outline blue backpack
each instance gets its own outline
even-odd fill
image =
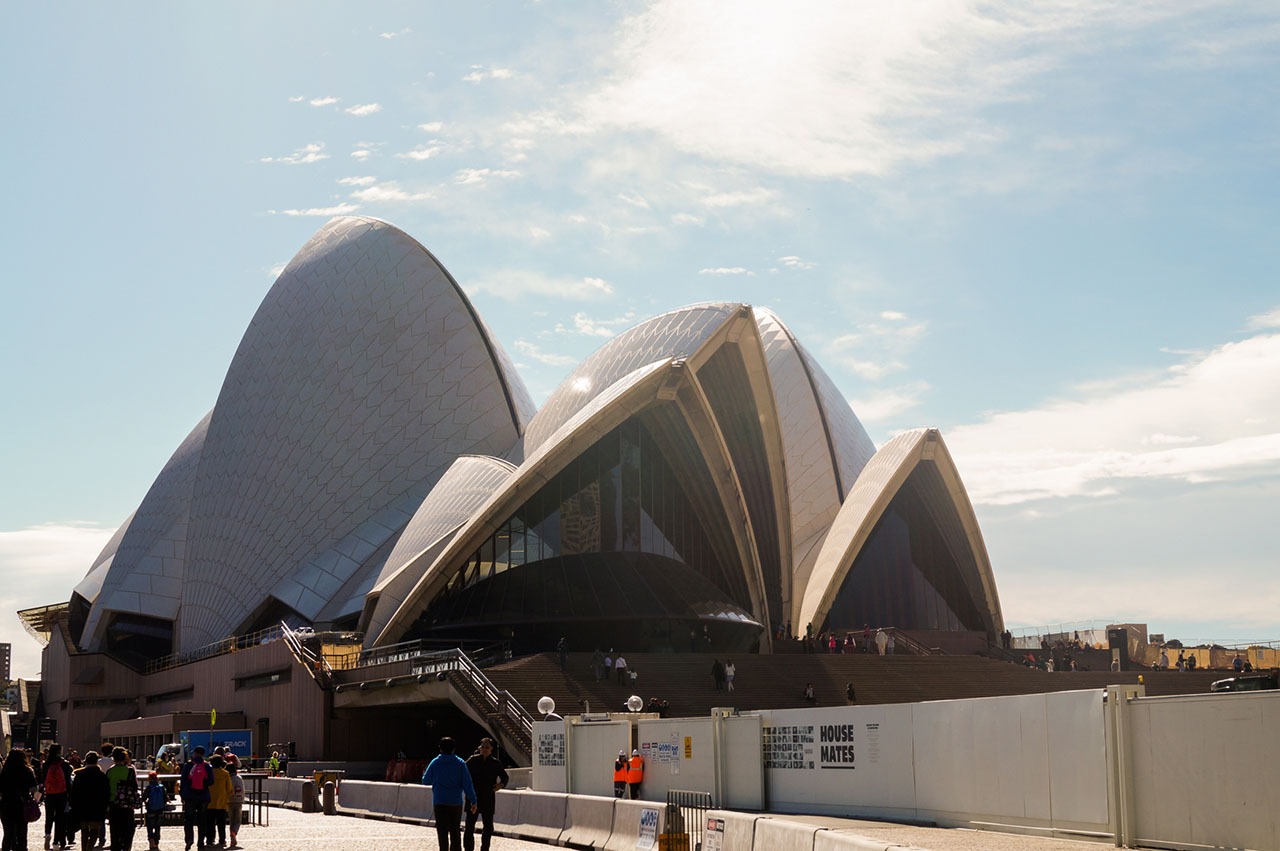
[[[158,783],[149,785],[147,795],[147,808],[148,812],[163,812],[167,804],[167,798],[164,786]]]

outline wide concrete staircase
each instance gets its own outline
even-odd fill
[[[810,706],[803,696],[806,683],[813,683],[816,706],[846,706],[845,685],[852,682],[858,705],[894,703],[1101,688],[1111,684],[1134,684],[1141,675],[1150,696],[1208,692],[1211,681],[1231,675],[1226,671],[1166,672],[1129,672],[1087,671],[1050,673],[976,655],[892,656],[865,655],[746,655],[732,657],[737,670],[734,692],[715,691],[711,671],[715,653],[626,654],[627,661],[639,673],[636,685],[618,685],[613,675],[596,683],[588,653],[569,653],[567,670],[561,671],[557,654],[547,653],[520,658],[485,670],[496,687],[507,690],[537,719],[537,702],[542,695],[554,698],[559,715],[577,714],[587,710],[621,712],[629,695],[637,694],[647,703],[652,696],[669,701],[671,716],[702,717],[718,706],[749,710]]]

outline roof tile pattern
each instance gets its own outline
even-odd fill
[[[359,568],[367,555],[408,520],[426,488],[398,502],[425,481],[435,481],[459,453],[503,454],[516,442],[533,408],[516,374],[501,371],[508,358],[486,335],[461,290],[425,249],[398,229],[377,220],[351,217],[331,220],[306,244],[269,291],[239,346],[209,421],[193,482],[185,551],[173,551],[185,569],[158,613],[155,599],[145,602],[150,614],[178,617],[178,648],[193,648],[232,633],[268,596],[279,593],[305,612],[317,611]],[[123,579],[111,600],[130,603],[140,564],[123,557],[132,529],[113,562]],[[173,500],[170,510],[185,516],[185,500]]]
[[[495,458],[476,456],[464,456],[455,461],[407,525],[372,586],[379,596],[366,632],[372,638],[378,635],[418,581],[419,573],[410,568],[415,559],[450,536],[460,527],[496,492],[509,480],[514,469],[512,465]]]
[[[612,384],[638,367],[655,361],[692,355],[704,342],[743,306],[735,303],[719,303],[685,307],[654,317],[618,335],[591,355],[554,391],[531,422],[526,437],[526,453],[532,453],[579,410]]]
[[[176,617],[180,606],[185,557],[188,513],[193,486],[211,415],[207,413],[174,452],[135,512],[113,555],[110,566],[101,579],[101,588],[92,599],[94,603],[80,641],[87,643],[106,626],[105,613],[124,612],[171,619]]]

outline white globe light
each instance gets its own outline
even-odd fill
[[[643,699],[637,695],[633,695],[626,700],[626,705],[629,710],[633,712],[639,712],[643,707]]]
[[[537,709],[541,714],[546,715],[553,713],[556,705],[554,700],[549,696],[542,696],[537,703]]]

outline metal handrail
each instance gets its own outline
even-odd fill
[[[465,652],[460,649],[456,651],[460,670],[481,693],[497,713],[516,722],[522,732],[532,739],[532,730],[533,720],[531,715],[508,690],[499,690]]]

